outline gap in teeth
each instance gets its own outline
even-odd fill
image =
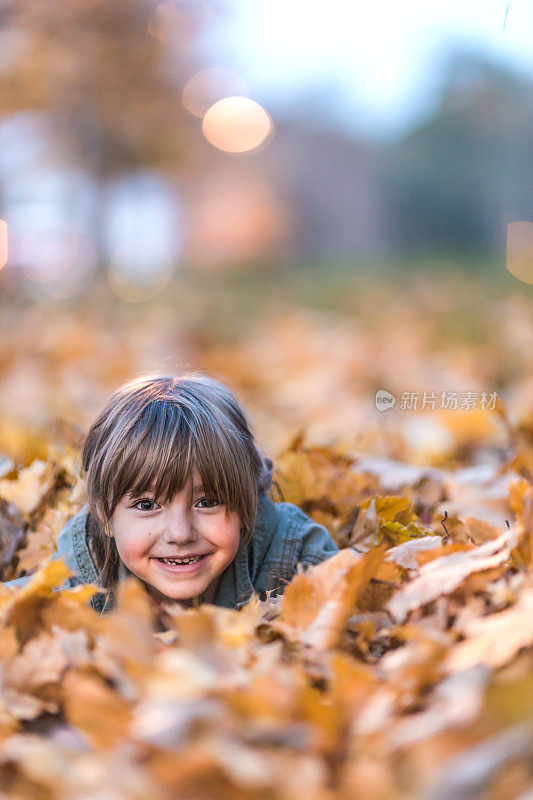
[[[193,563],[200,560],[201,556],[196,556],[198,557],[194,557],[187,559],[183,559],[179,560],[177,559],[165,558],[159,559],[166,563],[175,564],[186,564]]]

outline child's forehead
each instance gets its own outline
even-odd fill
[[[187,480],[184,488],[189,488],[192,481],[192,486],[193,492],[195,492],[203,489],[203,481],[201,476],[197,468],[195,467],[192,472],[192,474]],[[150,483],[146,491],[154,492],[156,487],[154,479]]]

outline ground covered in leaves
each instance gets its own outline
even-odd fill
[[[0,587],[0,797],[11,798],[130,800],[149,797],[191,800],[349,800],[525,800],[533,794],[533,462],[529,366],[519,350],[532,327],[529,309],[520,299],[499,298],[516,312],[484,346],[475,337],[452,337],[434,348],[447,299],[411,286],[426,297],[431,314],[406,312],[398,326],[408,338],[394,337],[393,310],[402,307],[402,297],[388,297],[391,316],[373,327],[306,308],[278,315],[270,308],[248,325],[244,338],[202,333],[202,311],[193,319],[177,320],[174,306],[106,317],[97,302],[48,315],[49,308],[28,304],[14,312],[3,317],[0,519],[2,581],[30,572],[34,578],[23,588]],[[83,481],[76,468],[80,435],[111,389],[140,370],[201,368],[231,381],[250,410],[260,439],[275,462],[275,478],[282,495],[328,528],[342,549],[335,557],[293,578],[282,598],[254,599],[239,612],[208,606],[190,610],[166,606],[162,633],[153,607],[137,580],[121,584],[116,611],[101,617],[87,605],[97,586],[55,591],[69,573],[60,561],[49,562],[60,528],[84,503]],[[385,418],[371,406],[376,388],[397,390],[498,390],[500,397],[493,411],[404,412]]]

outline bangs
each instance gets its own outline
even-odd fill
[[[156,502],[167,503],[190,482],[192,495],[192,482],[196,468],[206,496],[220,500],[230,510],[245,508],[247,504],[248,462],[243,434],[237,429],[222,425],[209,410],[177,405],[168,401],[157,401],[146,406],[139,418],[125,430],[108,464],[107,493],[110,516],[124,495],[136,498],[149,492]]]

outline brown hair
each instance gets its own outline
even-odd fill
[[[247,419],[235,397],[227,386],[202,372],[190,372],[180,376],[143,375],[122,385],[112,396],[90,428],[83,445],[81,458],[86,477],[86,489],[93,545],[101,586],[112,589],[117,584],[120,559],[110,528],[110,520],[119,501],[127,494],[138,497],[152,487],[155,500],[167,502],[189,482],[194,467],[198,469],[206,494],[224,502],[227,513],[237,510],[241,521],[241,535],[249,540],[255,524],[259,492],[272,489],[272,461],[264,456],[257,447]]]

